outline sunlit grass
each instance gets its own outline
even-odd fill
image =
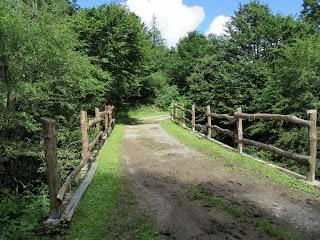
[[[131,118],[136,118],[152,116],[167,115],[169,114],[169,111],[165,111],[160,109],[157,107],[153,105],[142,105],[137,108],[129,110],[128,113],[128,117]]]
[[[218,157],[223,159],[225,164],[227,164],[236,171],[249,177],[254,176],[258,177],[261,181],[266,180],[272,181],[284,186],[313,194],[315,197],[320,198],[320,190],[303,182],[276,169],[267,166],[263,164],[252,159],[227,149],[217,144],[200,137],[196,135],[192,134],[187,130],[182,128],[175,123],[168,120],[161,122],[161,126],[171,135],[182,142],[183,144],[208,156],[213,158]]]
[[[108,142],[101,151],[97,159],[97,170],[92,182],[81,201],[72,220],[70,228],[62,239],[71,240],[89,240],[112,239],[111,235],[124,235],[132,239],[157,239],[157,231],[152,221],[141,212],[135,211],[136,205],[136,200],[132,193],[128,191],[125,180],[125,174],[123,170],[122,141],[124,130],[124,125],[116,125],[114,130]],[[132,216],[128,217],[129,212],[133,212]]]

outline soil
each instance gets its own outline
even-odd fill
[[[231,205],[241,207],[251,219],[265,218],[279,227],[288,227],[302,233],[305,239],[320,239],[320,207],[319,202],[313,195],[287,188],[262,178],[253,174],[247,177],[232,166],[225,163],[223,158],[215,157],[208,157],[187,147],[172,137],[161,128],[158,118],[148,118],[126,126],[123,144],[124,153],[130,186],[132,191],[137,197],[140,207],[152,217],[158,226],[160,233],[161,239],[220,239],[275,239],[260,230],[252,223],[241,222],[222,210],[208,205],[194,197],[185,187],[191,185],[200,187],[211,195],[221,197]]]

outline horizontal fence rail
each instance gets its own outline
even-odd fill
[[[56,124],[54,120],[46,118],[42,118],[42,122],[45,148],[45,157],[47,166],[48,178],[48,186],[50,202],[50,217],[46,222],[46,224],[54,224],[66,221],[70,221],[73,215],[75,209],[82,195],[90,183],[95,172],[96,166],[94,160],[99,150],[95,150],[102,141],[107,139],[111,132],[115,121],[114,107],[109,105],[105,107],[104,111],[101,111],[97,108],[95,108],[95,117],[89,120],[86,111],[81,111],[80,116],[82,148],[82,156],[80,162],[66,178],[63,184],[61,184],[58,165],[57,150],[57,139]],[[85,175],[84,179],[72,198],[68,199],[67,194],[70,191],[72,184],[77,177],[84,169]],[[89,142],[89,134],[90,128],[95,128],[95,134],[93,137],[93,141]]]
[[[243,146],[246,145],[253,146],[280,156],[291,159],[308,166],[307,181],[311,182],[315,180],[316,159],[317,153],[317,128],[316,124],[317,120],[317,110],[309,110],[310,120],[302,119],[292,115],[287,115],[263,113],[257,113],[253,114],[243,113],[241,108],[238,108],[233,115],[225,114],[220,114],[211,112],[211,106],[207,106],[207,109],[205,115],[207,118],[207,124],[204,125],[196,123],[197,116],[196,115],[196,108],[194,104],[192,105],[192,109],[187,109],[183,106],[173,103],[171,111],[171,120],[181,122],[185,127],[186,123],[191,123],[192,131],[196,131],[197,128],[207,131],[207,138],[212,138],[212,130],[230,136],[237,145],[238,153],[243,154]],[[243,120],[263,120],[282,121],[292,123],[300,126],[309,128],[309,155],[298,154],[288,151],[283,150],[274,146],[248,139],[243,138]],[[212,124],[214,119],[220,119],[230,121],[237,121],[236,132]],[[191,114],[191,119],[186,118],[186,112]]]

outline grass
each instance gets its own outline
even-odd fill
[[[151,220],[142,213],[137,210],[135,198],[127,188],[123,168],[122,146],[122,141],[124,129],[124,125],[116,125],[114,130],[108,142],[101,151],[97,159],[98,164],[96,173],[90,186],[80,202],[70,226],[65,236],[61,237],[61,239],[83,240],[114,239],[124,236],[128,239],[146,239],[144,240],[158,239],[158,234],[155,226]]]
[[[232,216],[237,219],[241,222],[250,222],[249,218],[243,210],[237,206],[232,206],[222,198],[220,197],[215,196],[211,196],[205,193],[201,188],[194,186],[187,186],[185,187],[189,192],[193,193],[196,199],[204,201],[207,204],[213,207],[215,207],[223,210],[228,213]]]
[[[169,113],[170,112],[161,110],[157,107],[153,105],[143,105],[136,108],[132,109],[127,112],[128,117],[131,118],[138,118],[151,116],[168,115]]]
[[[227,149],[219,145],[190,133],[190,131],[182,128],[175,123],[171,121],[167,120],[160,123],[164,130],[187,146],[204,154],[210,157],[219,157],[225,159],[224,163],[232,167],[235,171],[246,174],[248,176],[250,175],[258,177],[260,180],[262,176],[266,180],[270,180],[277,183],[281,185],[289,188],[306,192],[310,193],[316,197],[316,198],[320,198],[320,191],[314,187],[310,186],[303,182],[276,169],[267,166],[252,159]]]
[[[249,217],[245,211],[238,206],[232,205],[225,200],[221,197],[209,195],[202,189],[198,187],[194,186],[186,186],[185,188],[190,192],[194,194],[195,198],[204,202],[210,206],[218,208],[228,213],[233,217],[239,221],[245,223],[249,223],[254,224],[256,228],[272,237],[274,237],[279,240],[303,239],[303,236],[299,233],[287,228],[281,228],[272,223],[268,220],[264,218],[259,218],[255,219]]]

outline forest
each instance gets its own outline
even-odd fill
[[[255,0],[238,6],[226,28],[224,36],[208,35],[198,32],[190,32],[174,47],[168,48],[157,26],[157,18],[153,18],[152,26],[148,26],[136,15],[128,10],[125,5],[114,3],[88,9],[81,9],[75,1],[61,0],[0,0],[0,216],[0,239],[34,239],[36,226],[48,215],[48,205],[41,123],[41,116],[56,119],[59,131],[59,162],[62,180],[80,160],[81,148],[79,122],[80,109],[91,110],[106,103],[114,105],[118,109],[130,109],[140,105],[153,104],[166,111],[174,101],[187,106],[195,103],[198,112],[204,114],[207,105],[211,105],[214,112],[231,114],[240,106],[247,113],[261,112],[287,114],[307,118],[307,110],[320,108],[320,2],[316,0],[303,0],[300,16],[286,16],[273,13],[268,5]],[[300,153],[308,153],[308,133],[306,129],[295,128],[287,124],[257,121],[254,126],[245,126],[246,132],[250,138]],[[275,157],[264,152],[248,147],[247,151],[264,159],[268,159],[297,172],[305,173],[306,169],[293,161]],[[216,134],[217,139],[233,145],[230,139]],[[222,126],[231,127],[225,122],[219,122]],[[319,170],[316,177],[320,178]]]

